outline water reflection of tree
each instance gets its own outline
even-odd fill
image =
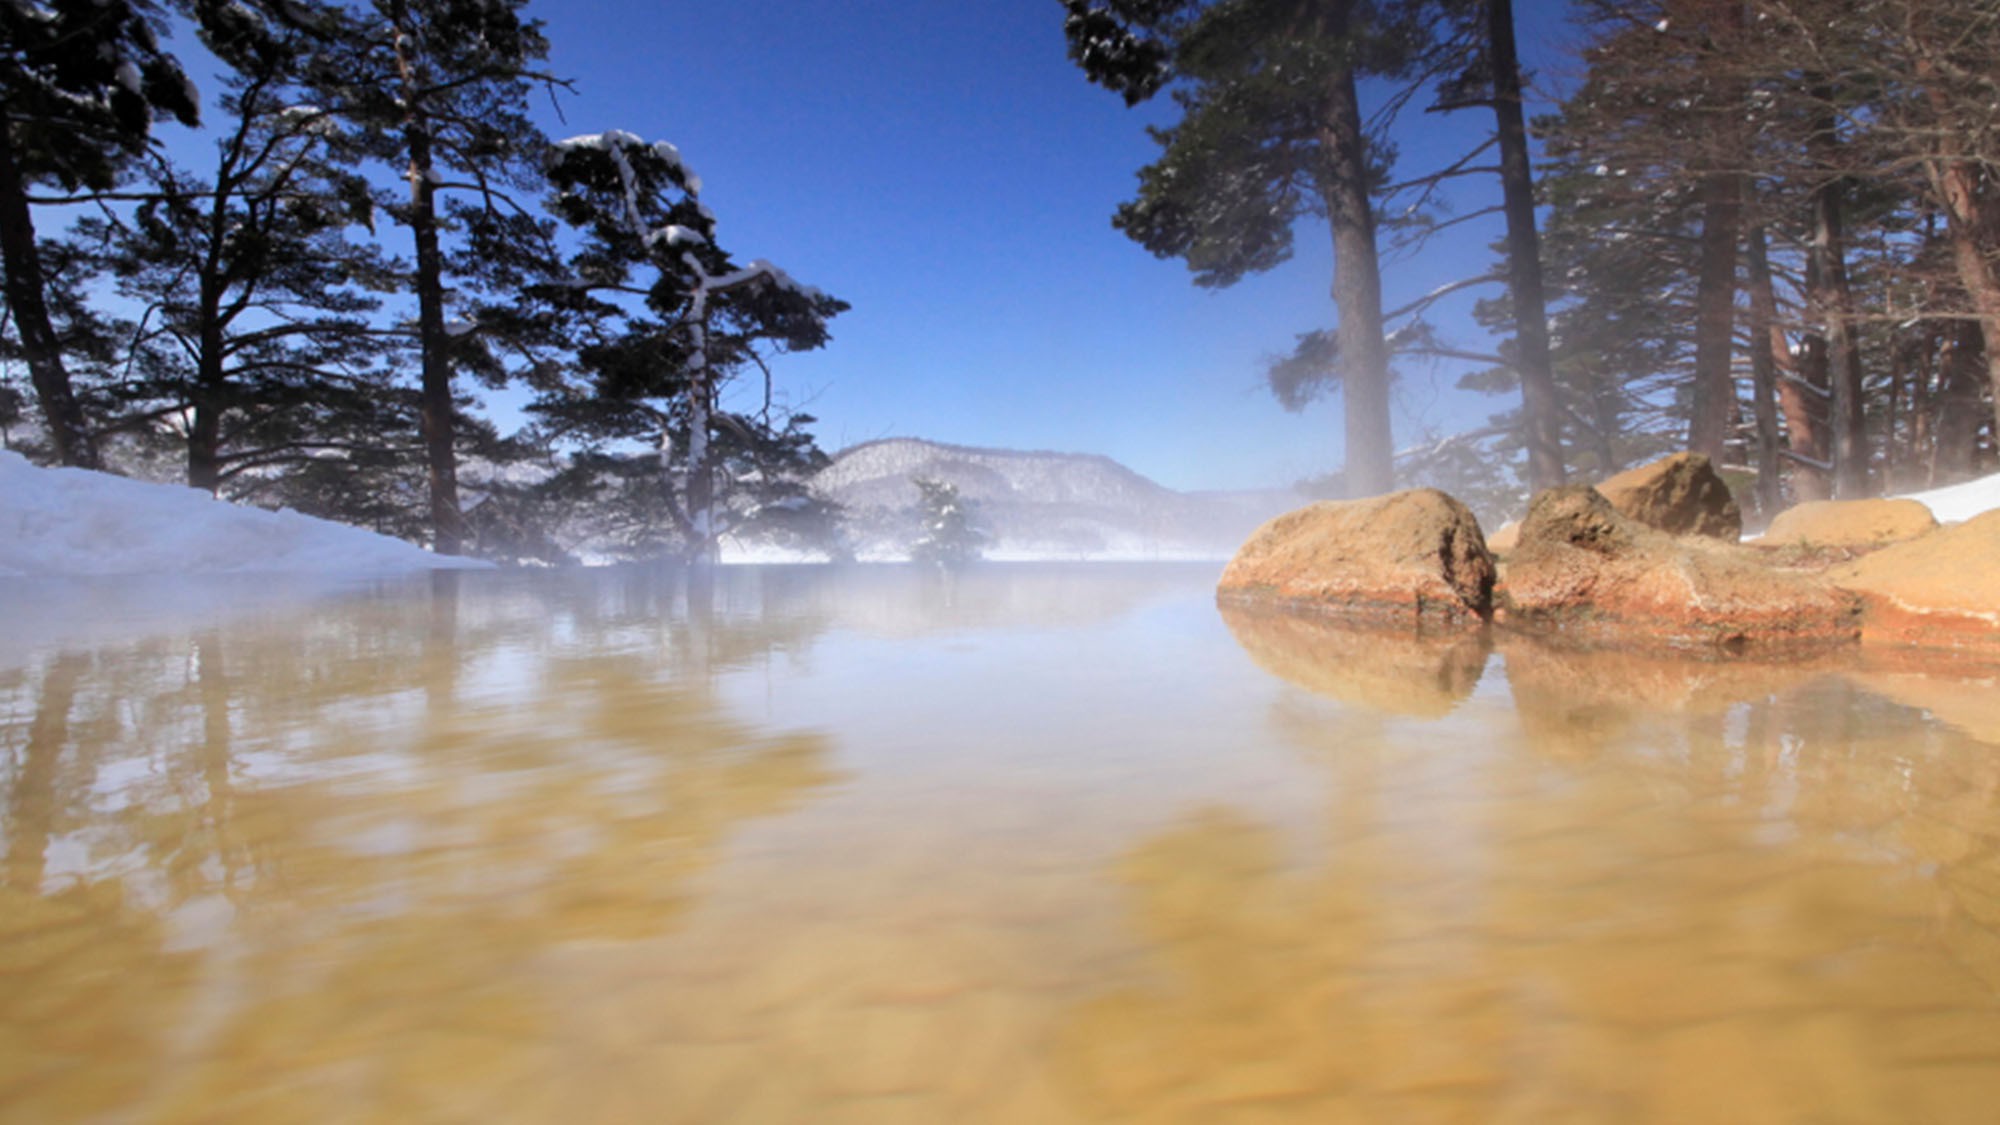
[[[570,995],[563,963],[665,935],[699,896],[698,880],[745,822],[781,814],[836,781],[823,735],[760,731],[726,715],[708,677],[777,646],[805,644],[822,623],[812,617],[689,612],[684,590],[623,575],[608,585],[524,586],[485,597],[445,583],[414,603],[385,595],[269,628],[235,627],[55,659],[19,684],[35,705],[16,723],[0,720],[0,746],[10,748],[0,935],[0,1098],[30,1117],[54,1120],[135,1103],[201,1117],[341,1116],[359,1105],[432,1116],[523,1094],[530,1073],[556,1081],[555,1043],[578,1024],[566,1001],[604,1002],[603,991]]]

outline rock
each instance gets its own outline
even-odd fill
[[[1508,521],[1486,539],[1488,550],[1496,556],[1511,553],[1518,545],[1519,539],[1520,521]]]
[[[1363,628],[1321,617],[1278,612],[1254,606],[1221,606],[1222,617],[1242,649],[1264,670],[1311,692],[1377,712],[1425,718],[1443,717],[1471,694],[1485,669],[1491,643],[1483,632],[1458,630],[1423,637],[1406,630]]]
[[[1750,550],[1697,538],[1675,538],[1624,516],[1592,488],[1568,487],[1537,495],[1521,527],[1519,547],[1509,557],[1499,621],[1515,629],[1562,634],[1575,640],[1720,652],[1790,650],[1851,643],[1859,633],[1858,600],[1810,575],[1772,569]]]
[[[1611,476],[1595,488],[1618,511],[1644,525],[1674,535],[1697,535],[1734,542],[1740,538],[1742,522],[1740,510],[1728,487],[1705,455],[1684,452]]]
[[[1913,539],[1939,527],[1929,508],[1918,501],[1902,499],[1869,499],[1846,501],[1808,501],[1779,513],[1758,543],[1762,546],[1872,547]]]
[[[1827,573],[1828,582],[1861,595],[1866,605],[1862,636],[1864,644],[1902,643],[1944,648],[2000,649],[2000,550],[2000,511],[1992,511],[1913,540],[1889,546]]]
[[[1490,615],[1494,565],[1474,516],[1460,502],[1438,490],[1418,489],[1359,501],[1323,501],[1279,516],[1256,530],[1227,566],[1217,588],[1222,601],[1290,605],[1357,621],[1404,627],[1476,627]]]

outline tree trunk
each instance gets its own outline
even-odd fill
[[[1831,392],[1829,422],[1834,496],[1841,499],[1861,498],[1869,492],[1869,453],[1865,437],[1860,358],[1853,331],[1854,307],[1845,261],[1845,185],[1838,173],[1841,163],[1836,122],[1829,111],[1816,123],[1808,142],[1809,151],[1826,178],[1812,194],[1813,230],[1808,252],[1807,297],[1810,313],[1823,329],[1828,386]],[[1835,92],[1822,86],[1814,88],[1814,99],[1822,105],[1834,105]]]
[[[1516,364],[1523,395],[1523,432],[1528,458],[1528,483],[1534,491],[1562,486],[1566,478],[1561,442],[1559,408],[1551,363],[1546,304],[1535,215],[1533,178],[1522,111],[1522,97],[1511,0],[1488,0],[1488,45],[1495,86],[1495,107],[1506,225],[1511,292],[1516,326]]]
[[[2000,280],[1986,251],[1994,247],[2000,224],[1993,201],[1982,196],[1978,189],[1978,173],[1964,160],[1934,162],[1931,173],[1934,185],[1945,205],[1948,235],[1958,278],[1970,301],[1984,337],[1985,376],[1992,392],[1995,415],[1995,433],[2000,436]]]
[[[688,506],[692,529],[691,561],[699,566],[714,563],[716,552],[716,530],[714,516],[714,486],[709,435],[712,411],[710,400],[712,394],[708,370],[705,365],[696,373],[690,393],[689,438]]]
[[[44,295],[45,276],[42,270],[26,188],[7,128],[0,123],[0,265],[4,265],[4,293],[38,399],[55,459],[61,465],[94,469],[100,467],[99,451],[86,425],[63,362],[61,345],[50,319]]]
[[[1763,516],[1767,520],[1783,507],[1779,453],[1778,382],[1781,360],[1788,364],[1782,331],[1778,325],[1776,303],[1769,269],[1767,247],[1761,225],[1748,231],[1746,262],[1750,302],[1750,352],[1753,388],[1753,412],[1756,434],[1755,466],[1757,474],[1756,495]]]
[[[1836,181],[1815,192],[1812,254],[1818,259],[1820,284],[1812,302],[1824,327],[1831,395],[1830,424],[1835,497],[1843,499],[1859,498],[1868,494],[1869,468],[1864,426],[1860,357],[1853,333],[1853,302],[1845,264],[1844,191]]]
[[[1733,172],[1712,172],[1703,177],[1700,189],[1703,213],[1696,296],[1696,334],[1688,448],[1721,464],[1736,409],[1736,393],[1732,369],[1737,256],[1740,238],[1744,176]]]
[[[187,443],[187,484],[214,495],[218,490],[221,480],[220,433],[226,387],[223,329],[220,317],[218,283],[213,276],[214,264],[211,260],[209,276],[203,278],[199,306],[202,319],[196,361],[196,374],[190,401],[192,414]],[[219,237],[211,245],[220,245]]]
[[[1712,99],[1721,112],[1712,117],[1694,158],[1700,174],[1698,190],[1702,213],[1695,302],[1694,370],[1690,389],[1688,447],[1720,464],[1733,430],[1738,398],[1733,374],[1734,326],[1737,265],[1742,234],[1748,146],[1741,120],[1747,93],[1728,55],[1740,47],[1745,18],[1740,0],[1673,5],[1674,18],[1706,28],[1711,60],[1721,72]]]
[[[189,486],[213,495],[218,493],[221,481],[220,436],[220,406],[207,388],[198,388],[193,397],[187,452],[187,482]]]
[[[1351,67],[1342,67],[1329,82],[1320,139],[1330,170],[1321,188],[1329,216],[1335,259],[1331,294],[1339,315],[1337,335],[1344,389],[1346,485],[1350,498],[1388,493],[1394,486],[1387,343],[1384,338],[1379,264],[1369,187],[1370,169],[1355,77]],[[1329,42],[1340,43],[1348,36],[1353,0],[1338,0],[1332,6]]]
[[[420,428],[425,446],[434,551],[440,554],[461,555],[464,547],[464,522],[457,491],[452,380],[444,318],[444,270],[436,210],[431,130],[415,95],[422,85],[418,62],[405,53],[406,36],[396,36],[399,76],[405,95],[404,141],[409,159],[410,224],[415,250],[415,283],[418,302],[418,334],[421,357]],[[394,22],[400,27],[408,23],[407,7],[399,3],[393,9]]]
[[[1783,415],[1787,449],[1792,453],[1792,499],[1797,500],[1825,500],[1834,494],[1828,463],[1826,432],[1826,340],[1807,333],[1795,359],[1778,322],[1778,296],[1770,283],[1770,259],[1764,247],[1764,227],[1750,229],[1750,309],[1771,328],[1758,349],[1768,352],[1778,387],[1778,412]]]
[[[1971,475],[1975,467],[1977,437],[1980,426],[1980,384],[1989,371],[1985,334],[1979,321],[1964,319],[1953,324],[1952,339],[1945,356],[1936,410],[1935,437],[1930,468],[1930,485],[1954,483]]]

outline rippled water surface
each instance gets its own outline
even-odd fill
[[[0,649],[0,1119],[11,1121],[1142,1122],[1988,1122],[2000,1103],[2000,682],[1992,667],[1853,660],[1772,668],[1348,634],[1316,622],[1218,612],[1209,567],[993,567],[954,580],[897,568],[724,570],[710,593],[669,572],[463,574],[303,601],[164,590],[129,634],[49,625],[121,601],[83,587],[13,588],[11,613],[42,630]]]

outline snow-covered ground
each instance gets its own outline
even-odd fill
[[[1986,477],[1950,486],[1917,493],[1907,494],[1905,498],[1917,500],[1926,504],[1941,523],[1959,522],[1991,510],[2000,509],[2000,474],[1994,474]]]
[[[253,572],[304,575],[383,576],[442,568],[485,568],[489,563],[437,555],[400,540],[287,511],[274,512],[228,504],[183,487],[142,482],[101,473],[35,467],[19,454],[0,450],[0,576],[189,575]],[[1943,522],[1959,521],[2000,507],[2000,473],[1973,481],[1913,494]],[[770,555],[789,553],[737,548],[728,562],[778,561]],[[1134,551],[1134,558],[1179,557]]]
[[[404,541],[288,511],[273,512],[230,504],[185,487],[148,483],[86,470],[37,468],[16,452],[0,451],[0,576],[162,575],[255,572],[302,574],[386,575],[439,568],[487,568],[490,563],[436,555]]]

